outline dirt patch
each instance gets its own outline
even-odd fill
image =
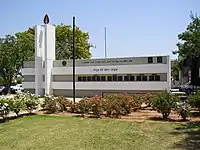
[[[127,121],[141,122],[150,121],[163,121],[162,116],[162,115],[154,110],[149,109],[151,108],[146,108],[148,109],[139,110],[130,114],[126,116],[121,116],[119,119]],[[200,121],[200,116],[196,117],[189,117],[188,116],[187,121],[182,121],[182,119],[176,112],[172,111],[169,117],[166,121],[175,122],[185,122],[192,121],[190,122],[196,121]],[[54,114],[45,114],[45,111],[38,111],[37,114],[42,114],[54,116],[71,116],[82,117],[81,114],[72,113],[66,112],[61,112]],[[93,117],[95,116],[89,115],[84,115],[84,117],[89,118]],[[103,115],[102,114],[101,118],[108,118]]]

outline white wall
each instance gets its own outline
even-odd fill
[[[88,66],[76,67],[76,74],[80,74],[78,75],[85,74],[120,74],[139,73],[167,73],[169,72],[168,68],[168,64],[147,64],[145,65],[127,65],[109,66]],[[54,67],[52,71],[52,74],[55,75],[72,74],[72,67]],[[104,69],[117,69],[117,71],[113,71],[109,70],[110,71],[104,71]],[[94,69],[103,69],[103,71],[94,71]]]
[[[157,82],[153,81],[155,82],[76,82],[76,89],[79,90],[134,90],[164,90],[168,88],[168,82]],[[52,88],[55,89],[72,89],[72,82],[53,82],[52,84]]]

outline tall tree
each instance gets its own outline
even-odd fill
[[[5,85],[10,86],[11,83],[13,78],[14,77],[18,74],[23,64],[23,61],[27,61],[34,60],[34,28],[32,27],[27,30],[27,31],[23,32],[19,32],[14,35],[7,35],[3,38],[0,38],[0,76],[3,81]],[[72,57],[72,30],[71,26],[61,24],[56,26],[56,59],[71,59]],[[76,27],[75,37],[76,47],[76,59],[86,59],[91,57],[90,49],[92,46],[89,41],[89,34],[86,32],[81,31],[80,27]]]
[[[72,59],[72,40],[73,34],[72,27],[70,26],[61,24],[56,26],[56,59],[60,60],[63,59]],[[76,53],[76,59],[86,59],[91,58],[90,48],[94,46],[93,45],[89,43],[89,34],[86,32],[81,31],[79,27],[76,27],[75,33]]]
[[[192,21],[191,22],[187,27],[186,29],[187,30],[182,33],[178,35],[179,40],[181,40],[182,41],[177,44],[178,50],[173,53],[175,54],[179,53],[179,60],[183,66],[186,62],[191,68],[191,78],[192,84],[196,85],[199,81],[198,74],[198,68],[200,60],[200,17],[191,13],[190,17]],[[188,63],[189,61],[189,65]]]
[[[66,59],[72,59],[72,39],[73,35],[72,28],[70,25],[66,25],[62,24],[56,26],[56,58],[57,60]],[[86,59],[91,58],[90,48],[94,47],[93,46],[89,41],[89,35],[87,32],[83,32],[79,27],[76,27],[75,34],[75,39],[76,47],[75,45],[76,51],[76,59]],[[26,54],[30,56],[26,58],[29,60],[34,60],[34,27],[30,28],[27,31],[19,33],[16,34],[18,40],[19,38],[21,43],[21,49],[27,49],[30,51]]]

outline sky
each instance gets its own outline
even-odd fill
[[[170,55],[172,59],[177,58],[172,53],[172,51],[177,49],[176,44],[178,41],[177,35],[185,30],[190,21],[190,12],[196,13],[200,15],[200,0],[98,0],[30,0],[0,0],[0,38],[7,34],[13,34],[17,32],[24,31],[30,27],[36,25],[43,24],[43,19],[45,14],[48,14],[50,19],[50,23],[55,24],[63,23],[72,25],[72,17],[76,16],[76,25],[80,27],[84,31],[89,33],[90,37],[90,41],[96,48],[91,49],[92,58],[101,58],[105,57],[104,48],[104,26],[107,30],[107,57],[131,57],[157,55]]]

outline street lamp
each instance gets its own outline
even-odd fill
[[[75,90],[75,17],[73,17],[73,43],[72,47],[73,53],[73,101],[75,104],[75,99],[76,95]]]

